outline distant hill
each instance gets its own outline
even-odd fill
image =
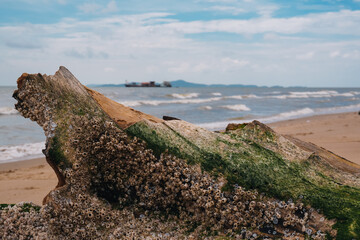
[[[201,84],[188,82],[184,80],[176,80],[174,81],[170,81],[170,82],[173,88],[174,87],[206,87],[209,85],[203,84]]]
[[[255,85],[250,85],[236,84],[232,84],[228,85],[224,84],[201,84],[188,82],[184,80],[177,80],[169,82],[171,83],[173,87],[259,87]]]
[[[230,85],[222,84],[202,84],[189,82],[180,79],[180,80],[169,81],[171,82],[172,87],[259,87],[256,85],[252,85],[234,84],[228,84]],[[125,87],[125,84],[89,84],[88,87]]]
[[[91,87],[125,87],[125,84],[89,84],[86,86]]]

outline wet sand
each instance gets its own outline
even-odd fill
[[[283,121],[269,124],[274,130],[282,134],[287,134],[305,141],[311,142],[327,149],[353,162],[360,164],[360,115],[357,113],[345,113],[341,114],[336,114],[315,116],[292,120]],[[44,157],[30,160],[0,164],[0,203],[15,203],[23,201],[31,201],[37,204],[41,204],[43,198],[57,185],[57,179],[51,167],[46,162]]]

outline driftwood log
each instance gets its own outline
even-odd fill
[[[212,239],[223,237],[238,239],[276,238],[291,239],[317,238],[360,239],[360,166],[312,144],[278,134],[266,125],[256,121],[246,124],[230,124],[224,132],[212,132],[178,119],[160,119],[119,104],[84,86],[63,66],[54,75],[24,74],[17,80],[18,88],[12,96],[17,100],[16,109],[25,117],[37,122],[44,130],[46,137],[46,147],[43,152],[58,178],[58,186],[44,198],[44,205],[40,211],[45,226],[46,238],[63,239]]]

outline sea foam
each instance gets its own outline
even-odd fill
[[[0,115],[10,115],[19,114],[19,113],[15,108],[11,107],[0,107]]]
[[[340,93],[336,91],[330,90],[323,90],[321,91],[314,91],[294,92],[289,92],[289,94],[272,96],[267,96],[264,98],[275,98],[279,99],[298,98],[322,98],[341,97],[352,97],[358,94],[355,92],[350,92]]]
[[[212,107],[210,106],[202,106],[200,107],[199,108],[199,109],[204,110],[212,110]]]
[[[296,110],[285,112],[271,116],[267,117],[261,117],[249,119],[233,120],[220,121],[216,122],[202,123],[196,124],[199,126],[211,130],[221,130],[226,128],[229,123],[241,123],[250,122],[254,120],[257,120],[264,123],[268,123],[286,120],[299,118],[304,117],[315,115],[331,114],[338,113],[350,112],[355,111],[359,111],[360,107],[360,104],[356,104],[352,105],[344,106],[325,108],[318,108],[314,109],[310,108],[303,108]]]
[[[179,99],[186,99],[197,98],[199,95],[199,93],[172,93],[174,94],[169,94],[168,96]]]
[[[237,104],[235,105],[227,105],[221,106],[224,108],[235,111],[250,111],[251,109],[245,105],[243,104]]]
[[[289,92],[288,94],[278,95],[274,95],[272,94],[277,94],[281,93],[277,91],[276,92],[272,92],[270,93],[271,95],[260,96],[253,94],[242,95],[238,95],[224,96],[225,99],[261,99],[272,98],[276,99],[307,98],[320,98],[341,97],[353,97],[360,94],[359,92],[353,91],[342,93],[332,90],[321,90],[323,91],[319,91]]]
[[[127,106],[132,107],[143,105],[148,105],[157,106],[163,104],[192,104],[205,103],[209,102],[218,101],[222,99],[221,97],[214,97],[212,98],[204,98],[190,99],[186,99],[166,100],[149,100],[129,101],[117,101],[120,103]]]
[[[6,162],[17,161],[21,159],[23,159],[42,156],[42,149],[46,147],[44,142],[39,142],[37,143],[30,143],[13,146],[0,146],[0,162]]]

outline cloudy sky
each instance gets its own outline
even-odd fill
[[[0,0],[0,85],[13,85],[22,72],[52,74],[63,64],[83,83],[122,83],[126,81],[158,81],[182,79],[199,83],[212,83],[299,86],[332,87],[360,87],[360,0],[300,0],[296,1],[282,0],[271,1],[255,0],[154,0],[147,1],[133,0],[92,0],[88,1],[52,0]]]

